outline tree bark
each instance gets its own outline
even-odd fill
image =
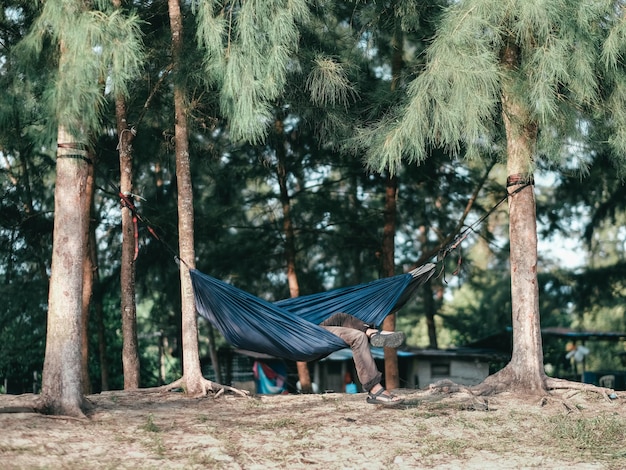
[[[83,263],[83,284],[82,307],[83,314],[82,323],[82,332],[81,361],[83,389],[83,393],[87,395],[91,393],[91,382],[89,376],[89,329],[90,307],[92,302],[94,286],[94,279],[96,267],[95,256],[96,251],[95,224],[95,219],[93,215],[93,207],[95,188],[94,174],[93,167],[95,164],[95,156],[91,152],[90,155],[93,164],[88,167],[89,174],[87,180],[86,193],[84,199],[85,206],[84,210],[89,214],[89,219],[86,236],[87,242],[87,251]]]
[[[382,249],[382,275],[389,278],[395,274],[395,250],[396,216],[397,210],[396,203],[398,188],[398,183],[396,175],[386,175],[386,184]],[[393,93],[398,87],[404,62],[403,57],[403,34],[399,17],[394,15],[394,28],[391,42],[392,54],[392,79],[390,89]],[[385,387],[389,389],[396,389],[400,386],[399,377],[397,350],[392,348],[384,348]],[[383,329],[390,331],[396,331],[396,318],[395,313],[386,317],[383,323]],[[394,1],[394,11],[396,6]]]
[[[283,135],[283,122],[278,119],[275,123],[275,128],[277,137],[276,141],[277,165],[277,177],[279,185],[281,202],[283,214],[283,230],[285,238],[285,256],[290,297],[294,298],[299,296],[299,286],[296,269],[296,256],[295,235],[291,213],[290,198],[287,185],[286,150]],[[313,389],[307,362],[299,361],[296,364],[302,393],[312,393]]]
[[[184,88],[179,81],[180,65],[183,42],[183,27],[179,0],[168,0],[168,6],[172,39],[172,53],[175,77],[174,84],[176,164],[176,172],[178,192],[178,220],[180,268],[182,324],[183,358],[183,380],[187,393],[194,395],[205,394],[206,390],[200,366],[198,340],[198,327],[193,290],[189,270],[195,268],[193,194],[191,176],[188,135],[187,110]],[[214,364],[215,370],[219,370],[218,364]]]
[[[429,341],[429,349],[438,349],[438,342],[436,332],[435,316],[437,311],[437,308],[434,296],[433,287],[431,283],[427,283],[423,286],[425,315]]]
[[[140,363],[138,349],[136,313],[135,264],[136,251],[134,215],[129,207],[122,203],[121,209],[122,241],[120,275],[121,296],[120,301],[122,324],[122,360],[124,379],[124,390],[140,388]],[[133,185],[132,141],[134,136],[128,126],[125,98],[117,95],[115,105],[117,126],[120,173],[120,193],[128,198],[132,197]]]
[[[382,243],[382,273],[383,277],[392,277],[395,273],[395,243],[396,221],[396,201],[398,186],[396,177],[391,175],[386,175],[386,186],[384,216],[383,236]],[[389,389],[395,389],[400,387],[399,376],[397,350],[393,348],[384,348],[385,382],[385,387]],[[383,322],[383,330],[395,331],[396,325],[396,320],[395,313],[387,316]]]
[[[537,246],[536,205],[533,186],[529,183],[532,177],[533,154],[537,139],[537,127],[530,117],[530,112],[515,92],[511,83],[504,81],[502,92],[502,114],[505,126],[507,141],[507,185],[509,209],[510,259],[513,339],[512,357],[510,363],[499,373],[491,377],[506,383],[513,388],[527,392],[542,393],[547,391],[543,361],[542,341],[540,327],[539,296],[537,277]],[[519,49],[510,43],[505,49],[502,58],[504,66],[513,73],[519,61]]]
[[[59,125],[57,141],[58,143],[55,190],[55,209],[51,274],[49,292],[46,343],[40,402],[40,408],[47,413],[82,417],[85,403],[82,391],[81,348],[82,340],[83,262],[87,252],[87,235],[89,216],[85,202],[89,171],[88,164],[80,158],[76,158],[76,153],[83,157],[84,151],[65,147],[63,144],[75,144],[74,137],[67,132],[65,128]]]

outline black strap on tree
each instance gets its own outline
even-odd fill
[[[85,145],[81,143],[58,143],[56,148],[64,150],[61,153],[57,152],[57,158],[66,158],[83,160],[90,165],[94,164],[93,163],[92,159],[87,156],[87,150]],[[69,150],[73,153],[66,153],[65,150]]]
[[[476,221],[458,234],[450,244],[440,251],[437,258],[438,262],[442,262],[442,267],[439,276],[443,274],[444,282],[448,283],[445,278],[445,265],[444,260],[449,253],[458,248],[459,250],[459,256],[457,262],[457,267],[453,274],[456,275],[459,273],[462,262],[462,256],[460,246],[463,241],[468,237],[471,232],[474,232],[474,228],[479,225],[487,218],[505,201],[510,197],[513,196],[529,186],[534,186],[535,183],[532,175],[518,174],[514,174],[507,177],[506,186],[506,195],[501,198],[489,211]],[[520,186],[511,192],[507,189],[512,186]]]

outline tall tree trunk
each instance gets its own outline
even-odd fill
[[[87,234],[89,215],[85,201],[89,172],[88,162],[76,157],[76,154],[84,155],[84,151],[71,148],[76,146],[75,138],[59,125],[57,141],[59,146],[57,154],[55,193],[55,208],[52,261],[48,305],[47,332],[40,407],[44,412],[82,417],[85,403],[82,391],[81,348],[82,326],[83,262],[87,252]]]
[[[95,315],[94,325],[96,330],[98,350],[98,360],[100,367],[100,390],[103,391],[109,390],[109,368],[106,353],[106,339],[102,305],[103,295],[100,283],[100,279],[96,237],[96,230],[97,226],[95,218],[95,211],[92,196],[91,200],[90,217],[90,225],[88,245],[88,255],[91,274],[89,281],[91,282],[90,293],[88,297],[90,301],[87,307],[92,306],[92,310]],[[83,380],[89,381],[88,370],[88,347],[83,347]],[[84,387],[84,394],[92,393],[91,385]],[[83,330],[85,335],[85,340],[88,339],[88,329],[86,325]],[[95,188],[95,171],[92,171],[93,184]],[[86,322],[89,316],[84,318]],[[93,160],[95,165],[95,155]],[[83,293],[83,298],[87,297]]]
[[[536,207],[533,185],[524,186],[532,177],[533,152],[536,146],[537,134],[537,127],[530,117],[530,112],[514,91],[512,83],[504,82],[502,93],[502,112],[507,138],[507,185],[509,209],[510,259],[513,339],[512,357],[510,363],[501,371],[493,377],[512,386],[517,389],[540,393],[546,391],[540,323],[539,298],[537,275],[537,246]],[[504,65],[513,73],[519,61],[519,49],[511,43],[505,48],[502,58]]]
[[[107,345],[105,331],[103,306],[102,305],[102,290],[100,284],[99,269],[94,274],[94,293],[96,294],[94,297],[94,309],[98,343],[98,356],[100,368],[100,388],[103,392],[109,390],[109,368],[106,353]]]
[[[398,188],[397,176],[387,174],[386,181],[383,235],[382,246],[382,275],[389,278],[395,274],[395,245],[396,223],[396,201]],[[391,91],[394,92],[398,86],[403,65],[403,35],[399,16],[394,16],[394,29],[392,37],[392,74]],[[386,388],[393,389],[400,388],[397,350],[392,348],[384,348],[385,382]],[[386,317],[383,323],[383,329],[390,331],[395,331],[396,325],[396,318],[395,313]]]
[[[187,392],[192,395],[205,394],[206,390],[200,366],[198,340],[198,328],[194,297],[189,270],[195,268],[193,196],[190,163],[187,116],[187,108],[184,87],[180,82],[180,69],[183,40],[183,27],[179,0],[168,0],[168,6],[172,39],[172,55],[174,67],[175,144],[176,148],[176,170],[178,193],[178,219],[179,241],[180,270],[182,322],[183,360],[183,376],[182,381]],[[215,371],[219,370],[218,364],[214,364]]]
[[[135,267],[135,230],[134,215],[129,207],[122,203],[121,211],[122,231],[122,241],[120,275],[121,297],[120,301],[122,324],[122,337],[123,341],[122,356],[124,383],[124,389],[135,389],[140,387],[140,364],[138,348],[136,312]],[[120,173],[120,193],[128,198],[132,197],[133,185],[132,141],[134,136],[128,126],[127,118],[126,103],[123,96],[117,96],[115,105],[117,126]]]
[[[433,285],[434,281],[426,283],[421,287],[424,297],[424,303],[425,317],[429,342],[429,348],[434,349],[438,349],[437,331],[435,319],[437,311],[437,304],[434,299],[435,294]],[[426,227],[422,224],[419,229],[419,240],[422,247],[428,247],[430,243],[428,240]],[[427,249],[423,249],[417,265],[421,264],[421,262],[430,259],[430,257],[440,249],[438,247],[437,251]]]
[[[291,299],[299,296],[299,285],[296,270],[296,257],[295,236],[291,213],[290,198],[287,185],[286,150],[283,135],[283,122],[278,119],[275,123],[275,129],[277,136],[276,142],[277,164],[277,175],[280,191],[280,195],[283,214],[283,229],[285,237],[285,258],[287,266],[287,275],[290,294]],[[308,363],[303,361],[297,361],[297,368],[301,388],[302,393],[312,393],[312,386]]]
[[[395,273],[395,247],[396,215],[397,177],[388,174],[386,177],[386,186],[384,216],[383,236],[382,243],[382,273],[383,277],[392,277]],[[393,348],[384,348],[385,370],[385,384],[386,388],[391,389],[399,388],[399,376],[397,350]],[[383,322],[383,329],[389,331],[395,331],[396,325],[396,320],[395,313],[387,316]]]
[[[424,298],[424,306],[429,342],[429,349],[438,349],[438,343],[436,333],[436,328],[435,317],[437,310],[437,305],[435,301],[432,283],[428,283],[423,286]]]
[[[83,315],[82,322],[81,366],[82,370],[83,393],[87,395],[91,393],[91,382],[89,376],[89,329],[90,307],[92,302],[94,285],[94,279],[96,267],[95,256],[96,249],[95,244],[95,231],[96,227],[94,213],[94,200],[95,186],[93,166],[95,165],[95,156],[90,151],[90,158],[93,164],[89,166],[85,198],[85,204],[88,206],[86,210],[89,215],[89,219],[86,236],[87,242],[87,250],[83,264],[83,283],[82,306]]]

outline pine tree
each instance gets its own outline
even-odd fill
[[[427,52],[427,62],[423,71],[409,86],[407,105],[390,115],[374,129],[363,133],[362,138],[369,148],[368,160],[374,168],[397,168],[403,158],[418,163],[427,158],[427,148],[442,147],[454,154],[464,154],[469,158],[479,158],[491,147],[498,145],[506,162],[510,222],[509,226],[513,330],[513,355],[508,366],[484,382],[485,390],[497,390],[505,387],[540,393],[563,384],[547,377],[543,369],[543,357],[540,331],[537,273],[537,238],[533,173],[538,159],[544,158],[553,163],[572,163],[567,154],[569,142],[586,140],[585,119],[592,119],[607,105],[618,116],[624,116],[624,108],[613,104],[622,101],[623,81],[613,80],[609,99],[603,95],[599,78],[607,72],[606,62],[615,77],[623,73],[618,65],[623,49],[623,5],[619,2],[580,2],[571,0],[521,1],[469,0],[451,3],[444,13],[436,35]],[[614,45],[602,42],[613,23],[617,32],[608,38],[617,38]],[[618,132],[614,140],[615,145],[625,146]],[[602,61],[603,46],[606,59]]]
[[[56,79],[49,94],[48,110],[50,126],[56,126],[56,136],[57,158],[55,193],[55,211],[52,264],[49,293],[47,337],[40,408],[49,413],[82,416],[84,405],[81,360],[83,328],[83,263],[88,254],[87,248],[90,208],[90,200],[87,196],[88,181],[93,162],[89,155],[89,138],[99,126],[104,95],[103,79],[109,77],[113,89],[124,89],[124,83],[134,71],[128,64],[135,62],[137,48],[136,19],[123,17],[115,13],[107,13],[108,2],[100,2],[96,6],[104,9],[90,9],[81,1],[50,0],[45,3],[29,34],[16,51],[23,60],[42,54],[49,38],[54,47],[52,52],[58,61]],[[130,40],[122,45],[115,40],[121,36]]]

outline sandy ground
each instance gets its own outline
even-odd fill
[[[30,395],[0,397],[0,439],[0,469],[294,469],[527,469],[626,469],[626,396],[623,391],[614,401],[589,392],[545,399],[527,398],[504,394],[486,399],[474,397],[467,393],[444,394],[425,390],[400,390],[406,401],[401,407],[389,408],[366,404],[364,394],[285,395],[248,398],[227,394],[217,397],[190,398],[181,393],[149,390],[132,392],[109,392],[87,397],[94,406],[87,419],[52,417],[16,411],[14,407],[33,405],[36,396]]]

